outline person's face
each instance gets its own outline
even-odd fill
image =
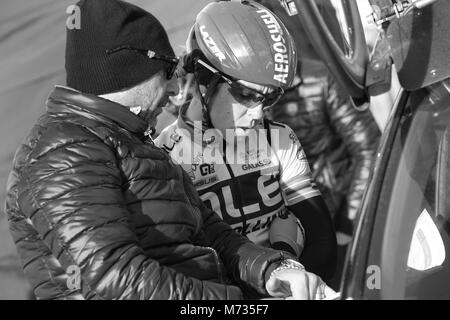
[[[137,87],[137,91],[135,104],[141,106],[142,110],[139,116],[145,119],[149,125],[149,127],[156,127],[157,116],[162,112],[162,108],[166,105],[169,100],[169,97],[178,95],[179,91],[178,83],[175,76],[171,80],[166,79],[166,73],[162,70],[141,86]]]
[[[263,119],[263,104],[255,102],[248,98],[250,93],[245,90],[237,92],[230,91],[230,86],[226,83],[220,83],[217,87],[216,91],[209,104],[211,121],[214,127],[219,130],[225,135],[227,129],[234,130],[234,134],[237,136],[242,136],[247,135],[250,130],[255,127],[255,125]]]

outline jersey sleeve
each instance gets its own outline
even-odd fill
[[[285,197],[288,207],[310,198],[321,195],[313,179],[306,155],[301,145],[299,140],[291,128],[285,125],[278,127],[279,143],[277,153],[280,163],[280,185]]]

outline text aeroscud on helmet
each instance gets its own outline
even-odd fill
[[[283,31],[275,17],[267,10],[263,9],[260,9],[256,11],[260,16],[268,28],[271,35],[271,39],[274,41],[273,48],[275,52],[274,57],[275,64],[274,69],[275,73],[273,79],[286,85],[287,79],[289,75],[289,58],[287,52],[288,50],[286,44],[285,46],[286,41],[283,35]]]

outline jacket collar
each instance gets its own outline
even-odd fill
[[[71,88],[60,86],[55,86],[55,88],[47,100],[47,111],[70,111],[91,117],[96,115],[104,117],[116,123],[122,127],[134,133],[142,134],[147,130],[148,125],[145,121],[134,114],[122,105],[102,98],[92,94],[88,94],[80,92]]]

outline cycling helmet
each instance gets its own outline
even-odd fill
[[[195,23],[191,29],[187,40],[186,47],[188,53],[197,52],[196,67],[199,82],[207,87],[209,92],[213,91],[218,79],[223,77],[231,85],[238,85],[255,90],[263,95],[268,99],[264,103],[273,105],[276,101],[291,84],[296,74],[297,60],[296,48],[293,39],[281,20],[265,7],[253,1],[223,1],[210,3],[197,15]]]

